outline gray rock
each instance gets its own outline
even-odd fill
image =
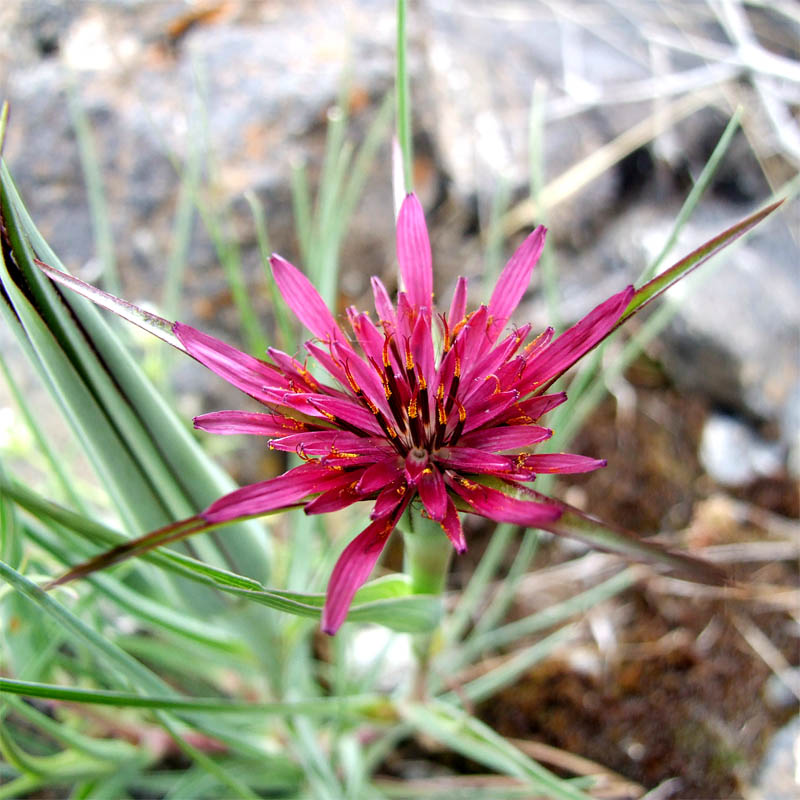
[[[756,781],[753,786],[754,797],[760,800],[796,800],[800,791],[800,782],[798,778],[800,767],[800,717],[795,717],[774,735],[761,764]]]
[[[719,484],[732,487],[747,485],[759,477],[776,475],[781,469],[783,461],[783,447],[778,443],[766,442],[744,423],[730,416],[719,414],[712,414],[705,423],[702,434],[699,453],[701,462],[710,476]]]
[[[800,274],[797,251],[788,223],[793,212],[790,208],[786,216],[769,219],[743,242],[722,255],[698,274],[701,288],[692,277],[670,291],[667,301],[679,305],[676,321],[664,335],[663,361],[675,380],[688,390],[700,391],[719,404],[759,419],[779,421],[792,404],[800,378]],[[680,252],[692,249],[732,223],[738,215],[730,208],[724,216],[718,212],[687,227]],[[786,446],[791,445],[791,420],[787,418],[783,426]]]

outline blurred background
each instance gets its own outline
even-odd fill
[[[793,2],[613,2],[421,0],[411,3],[409,21],[415,182],[431,227],[437,294],[446,303],[458,274],[469,276],[473,303],[478,301],[522,236],[539,222],[548,225],[550,249],[517,320],[566,325],[639,276],[663,249],[681,207],[737,108],[740,122],[711,182],[663,267],[767,202],[775,191],[789,200],[742,244],[667,296],[672,317],[631,366],[607,380],[608,395],[584,424],[571,450],[609,459],[608,470],[561,485],[558,496],[639,533],[671,532],[680,546],[730,547],[728,560],[744,577],[775,585],[797,584],[800,452],[800,215],[797,198],[800,157],[800,6]],[[394,85],[395,5],[385,0],[224,0],[220,2],[6,0],[0,9],[0,96],[11,103],[4,157],[39,228],[71,272],[254,351],[260,338],[242,322],[233,273],[267,341],[277,337],[253,207],[262,207],[272,248],[301,266],[307,257],[297,236],[297,181],[315,188],[323,177],[332,123],[356,146],[377,129],[378,145],[340,245],[339,302],[367,308],[370,274],[396,286],[388,97]],[[794,797],[790,774],[778,768],[800,736],[797,608],[755,603],[733,621],[722,600],[698,593],[680,597],[671,585],[654,581],[587,621],[585,646],[550,660],[481,714],[503,735],[549,743],[595,760],[648,787],[678,776],[658,797],[730,797],[748,787],[770,798]],[[167,361],[144,342],[143,360],[169,376],[176,403],[185,416],[241,403],[234,392],[188,360]],[[215,440],[206,443],[240,483],[256,481],[280,467],[258,444]],[[35,483],[37,466],[1,387],[0,446]],[[30,403],[59,437],[60,422],[3,330],[0,341]],[[529,587],[516,613],[529,613],[567,578],[557,572]],[[470,554],[455,564],[452,589],[462,587],[490,532],[475,526]],[[554,544],[539,555],[544,568],[561,558]],[[604,356],[612,361],[625,342],[616,339]],[[757,538],[762,548],[736,547]]]

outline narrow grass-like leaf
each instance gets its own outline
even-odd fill
[[[546,607],[540,611],[491,630],[473,635],[461,645],[455,654],[459,664],[468,663],[481,653],[508,646],[523,638],[562,622],[579,613],[583,613],[630,587],[636,580],[634,573],[630,570],[624,570],[603,582],[562,602]]]
[[[483,723],[441,700],[432,700],[423,705],[412,703],[400,707],[401,714],[422,734],[438,740],[457,752],[489,767],[511,776],[527,780],[535,790],[557,800],[590,800],[587,795],[560,779],[517,749]]]
[[[693,580],[714,585],[720,585],[730,582],[730,577],[721,569],[715,565],[687,554],[670,550],[661,544],[643,539],[630,532],[600,521],[561,501],[556,501],[529,488],[519,485],[512,486],[500,480],[492,478],[482,478],[480,482],[518,499],[536,502],[555,503],[563,512],[555,522],[539,526],[555,534],[579,539],[594,547],[634,560],[642,560],[666,567]]]
[[[205,506],[233,488],[233,482],[203,452],[194,438],[142,372],[132,355],[123,347],[92,304],[68,293],[65,298],[80,321],[93,346],[102,357],[104,368],[113,375],[114,386],[125,395],[120,399],[109,386],[109,377],[103,370],[95,372],[91,382],[102,389],[106,410],[147,468],[147,472],[169,503],[173,519]],[[243,523],[226,549],[237,568],[263,576],[268,568],[268,544],[262,527],[256,523]],[[56,256],[41,236],[27,213],[3,163],[2,168],[3,191],[10,201],[26,235],[38,253],[52,265],[62,268]],[[28,277],[34,283],[42,279],[54,293],[38,267],[33,267],[34,273]],[[185,495],[193,500],[190,508],[181,497],[178,482]],[[146,523],[136,526],[139,530],[155,527]],[[157,452],[169,467],[168,471],[156,457]],[[82,339],[79,347],[86,347]]]
[[[517,528],[510,524],[504,523],[497,526],[490,539],[487,547],[468,583],[458,600],[456,607],[446,620],[444,635],[447,642],[457,641],[475,616],[480,605],[483,601],[487,588],[500,566]]]
[[[407,6],[406,0],[397,0],[396,8],[397,30],[396,61],[396,122],[397,138],[403,158],[403,173],[406,193],[413,192],[413,159],[409,80],[407,64],[407,32],[406,28]]]
[[[539,531],[535,529],[527,529],[524,533],[516,554],[504,580],[500,582],[494,595],[481,615],[475,622],[474,633],[478,633],[492,630],[502,621],[511,605],[522,577],[528,572],[537,552],[539,543]]]
[[[35,258],[35,263],[52,280],[91,300],[94,304],[111,311],[185,353],[185,348],[173,331],[173,323],[150,312],[82,281]]]
[[[739,126],[743,111],[740,106],[731,117],[711,154],[681,207],[675,220],[671,231],[658,255],[640,276],[639,281],[648,280],[656,273],[676,242],[680,232],[688,221],[701,198],[710,185],[719,165],[728,149]]]
[[[530,104],[528,148],[529,154],[529,193],[530,201],[537,212],[536,224],[547,225],[546,206],[540,200],[544,187],[545,165],[545,117],[547,88],[544,81],[538,78],[534,83]],[[550,246],[546,243],[539,260],[537,267],[547,305],[549,323],[558,335],[564,327],[560,312],[556,260]]]
[[[436,597],[425,595],[411,595],[407,593],[407,584],[404,576],[390,576],[365,584],[355,596],[349,620],[380,623],[398,631],[417,632],[431,630],[439,620],[440,606]],[[262,584],[244,576],[234,574],[167,550],[158,553],[144,552],[144,557],[189,579],[213,586],[221,591],[286,612],[319,619],[324,602],[324,595],[265,590]],[[90,540],[117,544],[113,553],[128,552],[135,547],[136,540],[125,540],[121,535],[105,526],[40,498],[36,493],[0,475],[0,494],[13,499],[36,516],[56,521]],[[182,535],[190,535],[191,530],[169,525],[170,530],[158,530],[159,546],[171,537],[178,539]],[[81,571],[72,570],[55,584],[88,573],[84,564]],[[231,523],[220,523],[213,527],[222,527]],[[40,544],[47,547],[47,542],[40,539]],[[51,548],[51,552],[58,553],[58,548]]]
[[[27,578],[0,561],[0,579],[7,582],[72,634],[84,642],[96,655],[104,660],[111,668],[107,673],[108,680],[122,685],[130,681],[138,688],[160,696],[169,697],[175,694],[166,683],[140,663],[125,653],[70,612]],[[180,734],[173,719],[162,711],[157,711],[158,719],[182,750],[201,765],[237,796],[253,800],[256,796],[240,781],[227,770],[193,746]],[[205,722],[194,721],[196,725],[211,735],[226,735]]]
[[[182,167],[176,210],[172,231],[172,238],[169,256],[167,261],[163,295],[163,305],[166,315],[175,318],[179,316],[180,300],[186,263],[188,259],[190,246],[203,162],[201,144],[205,138],[194,128],[200,127],[197,123],[199,112],[191,114],[189,127],[186,138],[188,157]]]
[[[280,294],[269,266],[269,260],[272,252],[270,246],[267,227],[262,203],[253,190],[249,190],[244,193],[244,197],[250,208],[253,217],[259,250],[271,301],[271,309],[276,321],[277,346],[282,349],[287,350],[291,349],[294,338],[292,327],[285,302]]]
[[[79,96],[79,91],[73,79],[69,79],[67,87],[68,106],[77,142],[89,206],[96,254],[102,267],[104,283],[112,293],[120,293],[120,284],[114,249],[114,238],[108,211],[109,206],[105,194],[99,160],[88,117]]]
[[[458,697],[467,698],[474,703],[482,702],[515,683],[537,663],[550,656],[556,648],[566,643],[577,631],[577,625],[566,625],[538,642],[523,648],[500,664],[479,677],[460,687]],[[455,702],[459,698],[454,694],[449,698]]]
[[[89,577],[99,594],[108,598],[119,607],[141,621],[151,625],[156,632],[169,632],[180,637],[213,649],[242,656],[248,652],[248,648],[229,631],[207,619],[201,619],[152,599],[140,592],[131,589],[111,575],[96,574]],[[66,548],[58,546],[55,542],[50,541],[44,546],[64,563],[68,558]],[[47,541],[43,531],[36,532],[30,529],[37,523],[28,522],[28,537],[40,542]],[[66,536],[66,532],[60,529],[61,537]]]
[[[44,699],[64,699],[62,698],[49,698],[44,694],[27,694],[23,689],[24,681],[11,681],[11,679],[2,679],[18,685],[13,688],[8,688],[4,685],[0,685],[0,691],[6,694],[5,700],[15,712],[39,728],[56,741],[96,759],[111,760],[118,764],[131,760],[146,763],[150,758],[148,753],[123,740],[96,739],[78,732],[71,725],[62,723],[28,703],[23,702],[20,697],[36,697]],[[32,683],[33,688],[46,686],[44,684]]]
[[[57,457],[40,423],[32,413],[29,404],[25,401],[14,377],[6,362],[5,358],[0,353],[0,371],[5,379],[6,384],[20,414],[36,445],[37,450],[44,458],[57,484],[60,488],[64,496],[76,510],[85,512],[85,505],[81,496],[64,467],[61,458]]]
[[[220,215],[228,216],[229,210],[216,212],[212,211],[205,216],[204,221],[217,253],[218,260],[223,268],[249,352],[255,354],[263,353],[266,349],[267,342],[252,301],[254,296],[247,286],[243,271],[241,253],[238,243],[224,228],[220,219]]]
[[[0,106],[0,154],[2,154],[5,140],[5,135],[7,127],[9,105],[7,101],[3,101],[2,106]]]
[[[312,220],[312,206],[311,195],[305,163],[299,160],[292,162],[291,183],[291,190],[294,222],[301,257],[303,264],[309,264],[312,258],[313,247]]]
[[[113,706],[245,715],[282,715],[293,714],[323,718],[334,718],[341,716],[358,719],[392,719],[392,702],[378,695],[338,697],[323,697],[310,700],[265,703],[237,702],[215,697],[197,698],[168,695],[150,696],[120,691],[67,687],[0,677],[0,692],[59,701],[106,705]]]
[[[6,303],[0,303],[0,311],[17,335],[21,343],[26,342],[31,349],[35,365],[74,428],[98,474],[104,477],[106,487],[130,529],[138,527],[151,527],[166,516],[166,511],[131,458],[129,453],[53,336],[26,298],[14,286],[4,264],[0,264],[3,283],[14,305],[12,311]]]
[[[751,215],[709,240],[659,275],[649,281],[636,291],[628,307],[623,314],[618,325],[622,323],[691,272],[700,266],[754,227],[780,206],[784,201],[780,200]]]
[[[623,324],[647,305],[693,271],[750,231],[783,203],[781,199],[742,220],[711,239],[638,289],[634,294],[628,306],[615,326],[593,346],[597,347]],[[537,391],[546,391],[567,369],[558,373]]]

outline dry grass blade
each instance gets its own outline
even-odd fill
[[[780,651],[755,623],[748,617],[740,613],[734,613],[732,617],[733,623],[743,638],[754,652],[759,656],[781,682],[800,700],[800,674],[786,659]]]
[[[569,772],[577,776],[592,776],[598,781],[592,786],[591,795],[600,798],[641,798],[647,790],[642,786],[628,779],[591,760],[540,742],[517,739],[508,739],[512,744],[535,760]]]
[[[198,515],[171,524],[132,540],[118,545],[73,568],[63,575],[47,584],[44,588],[48,590],[88,575],[133,557],[138,556],[158,547],[179,541],[195,534],[208,530],[213,526]]]
[[[503,223],[504,232],[508,237],[519,230],[532,226],[538,218],[554,207],[568,199],[631,153],[651,141],[681,120],[712,102],[718,94],[717,89],[711,88],[692,93],[679,98],[666,105],[566,170],[543,187],[538,199],[538,205],[528,198],[512,208],[505,217]]]

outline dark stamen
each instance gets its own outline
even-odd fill
[[[415,373],[413,356],[410,350],[410,347],[408,339],[406,339],[405,346],[405,368],[410,390],[413,392],[417,384],[416,373]]]
[[[450,385],[447,402],[445,406],[445,412],[449,415],[455,401],[460,381],[461,367],[460,358],[456,354],[455,359],[454,374]]]
[[[450,445],[455,445],[460,437],[463,431],[466,419],[466,411],[463,405],[456,399],[457,408],[458,406],[459,419],[451,436],[449,441]]]

